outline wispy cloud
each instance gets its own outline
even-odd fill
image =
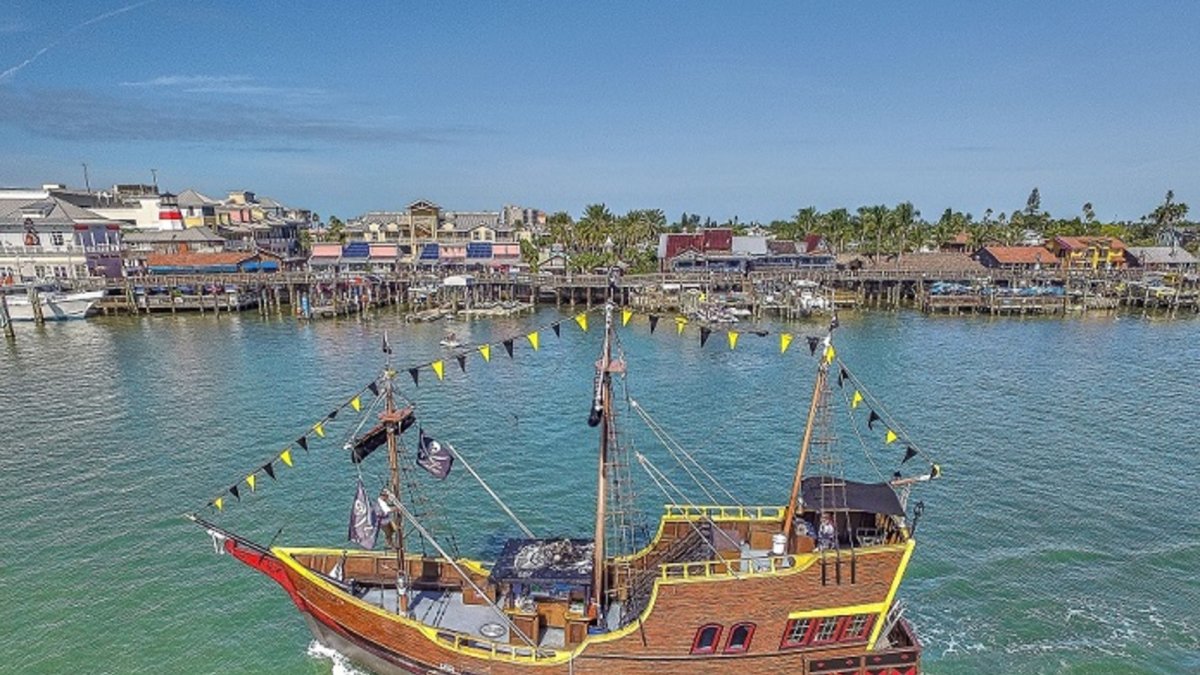
[[[152,3],[157,0],[143,0],[143,1],[131,4],[100,14],[73,26],[65,31],[57,38],[39,49],[28,58],[0,73],[0,83],[10,79],[23,69],[30,65],[47,52],[61,43],[68,37],[86,27],[105,20],[140,8]]]
[[[259,82],[254,77],[247,75],[182,75],[176,74],[160,76],[144,80],[120,82],[120,86],[137,89],[161,89],[186,94],[209,94],[243,96],[279,96],[300,97],[325,95],[325,90],[318,88],[267,85]]]
[[[164,75],[145,80],[120,82],[120,86],[141,88],[152,87],[183,87],[218,86],[249,82],[255,78],[248,75]]]
[[[12,17],[0,17],[0,34],[11,34],[29,31],[31,28],[30,24],[23,20]]]
[[[372,124],[334,116],[313,116],[301,109],[285,105],[274,107],[257,103],[223,102],[218,105],[192,106],[163,105],[159,100],[145,100],[74,90],[0,88],[0,125],[16,127],[36,136],[60,140],[114,142],[142,141],[245,145],[277,151],[282,148],[298,152],[313,146],[349,144],[434,145],[457,143],[491,133],[488,129],[467,125],[407,126],[400,123]]]

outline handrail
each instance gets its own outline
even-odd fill
[[[815,560],[816,554],[806,553],[756,558],[721,560],[708,560],[702,561],[660,564],[659,579],[663,581],[733,577],[742,578],[748,576],[765,576],[800,567]]]
[[[554,659],[559,655],[555,650],[512,645],[440,627],[435,634],[440,641],[447,643],[454,649],[467,652],[473,651],[480,652],[493,658],[503,658],[512,662],[528,661],[535,662],[539,660]]]
[[[779,520],[783,518],[785,508],[780,506],[743,506],[721,505],[694,505],[664,504],[664,519],[690,520],[695,519],[728,520]]]

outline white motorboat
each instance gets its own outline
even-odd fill
[[[39,293],[38,298],[44,320],[49,321],[85,318],[104,295],[104,291],[68,292],[55,292]],[[14,295],[7,298],[9,316],[14,321],[35,321],[34,307],[27,296]]]

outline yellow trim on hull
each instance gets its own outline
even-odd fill
[[[891,586],[876,620],[868,644],[868,650],[874,650],[877,641],[883,628],[887,613],[891,607],[906,570],[915,546],[915,539],[909,538],[905,545],[905,550],[892,581]]]
[[[886,603],[868,603],[864,604],[790,612],[787,616],[789,620],[824,617],[830,617],[863,614],[878,614],[886,607]]]

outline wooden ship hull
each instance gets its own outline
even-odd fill
[[[440,617],[418,601],[406,617],[396,611],[394,591],[398,568],[395,552],[312,548],[263,548],[222,530],[225,551],[276,581],[289,595],[317,640],[378,673],[728,673],[814,673],[911,675],[919,672],[921,647],[909,624],[901,618],[889,623],[895,595],[916,542],[899,531],[877,545],[858,547],[852,556],[811,550],[813,541],[794,535],[793,547],[809,552],[784,555],[745,554],[730,547],[717,559],[700,560],[686,554],[688,540],[704,536],[695,524],[709,520],[753,551],[780,530],[784,508],[704,507],[709,513],[694,513],[695,507],[670,506],[660,522],[659,533],[646,549],[625,559],[611,559],[608,570],[614,588],[621,588],[624,602],[635,602],[639,587],[647,597],[638,618],[610,632],[588,634],[589,616],[573,615],[560,603],[542,603],[532,615],[510,612],[508,618],[539,645],[536,649],[512,636],[493,640],[479,635],[479,625],[503,620],[487,614],[501,589],[488,580],[489,570],[470,560],[457,561],[489,598],[479,597],[443,559],[407,556],[404,563],[416,597],[454,598]],[[699,630],[718,626],[710,648],[698,648]],[[547,647],[544,633],[557,629],[561,639]],[[736,643],[733,632],[740,625],[742,629]]]

